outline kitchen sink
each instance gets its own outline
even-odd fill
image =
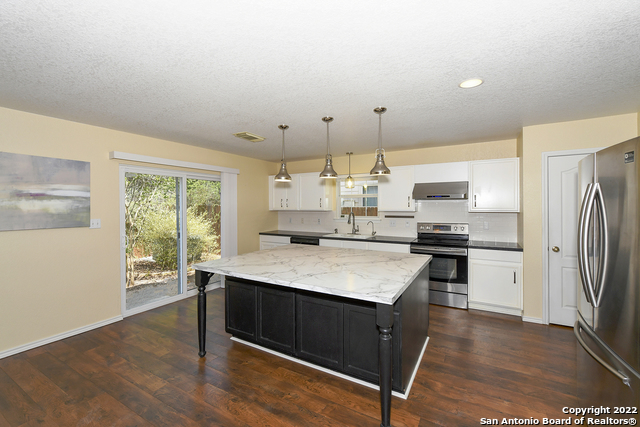
[[[374,236],[368,235],[357,234],[345,233],[342,234],[338,233],[330,233],[332,234],[327,234],[322,237],[333,237],[340,238],[357,239],[364,240],[372,238]]]

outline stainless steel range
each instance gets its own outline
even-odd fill
[[[417,223],[418,238],[410,246],[410,252],[414,254],[424,254],[432,256],[429,278],[430,282],[430,303],[464,309],[468,309],[468,274],[467,251],[469,236],[467,223]]]

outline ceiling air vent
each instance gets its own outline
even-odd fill
[[[233,135],[239,138],[247,140],[251,142],[260,142],[264,140],[265,140],[265,138],[248,132],[240,132],[233,134]]]

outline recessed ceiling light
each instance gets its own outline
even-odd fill
[[[461,82],[463,83],[460,83],[459,87],[464,88],[471,88],[476,87],[482,84],[483,80],[482,79],[474,78],[475,79],[471,79]]]
[[[240,138],[253,142],[259,142],[265,140],[265,138],[248,132],[241,132],[237,133],[232,134],[239,138]]]

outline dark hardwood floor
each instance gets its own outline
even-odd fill
[[[223,289],[208,293],[207,357],[201,360],[197,355],[196,299],[192,298],[128,318],[121,322],[0,360],[0,426],[188,426],[379,426],[379,396],[377,391],[231,341],[224,331]],[[575,340],[569,328],[524,323],[517,317],[431,306],[429,343],[408,400],[393,397],[391,418],[393,426],[478,426],[482,418],[567,418],[561,413],[562,406],[575,406]]]

